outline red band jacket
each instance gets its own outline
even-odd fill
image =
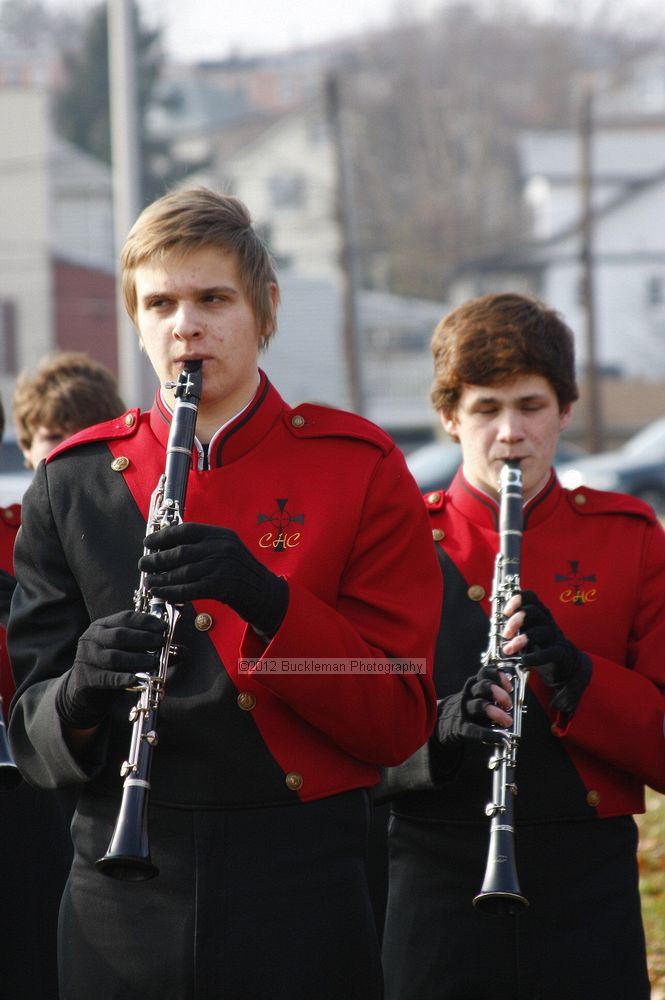
[[[546,687],[535,671],[531,671],[516,773],[518,792],[514,809],[518,822],[604,817],[644,811],[644,784],[665,792],[665,533],[649,507],[636,498],[586,489],[564,491],[553,474],[543,491],[525,505],[520,585],[537,593],[569,640],[590,657],[592,676],[571,719],[565,724],[551,708],[552,689]],[[444,576],[444,602],[434,677],[439,698],[460,690],[467,678],[479,670],[481,653],[487,648],[493,568],[498,546],[496,502],[469,484],[460,470],[448,492],[433,492],[424,496]],[[466,744],[458,771],[443,785],[443,792],[407,796],[394,807],[401,813],[449,822],[486,822],[484,810],[491,788],[487,746]]]
[[[401,761],[430,735],[437,710],[430,663],[441,605],[441,580],[422,499],[399,451],[381,430],[356,415],[310,405],[289,409],[263,374],[253,403],[212,440],[208,469],[190,472],[184,519],[234,528],[257,558],[290,583],[287,617],[268,646],[225,605],[210,599],[185,606],[175,637],[188,654],[171,667],[159,716],[159,745],[153,757],[152,786],[154,802],[214,807],[264,805],[317,798],[376,783],[379,765]],[[163,470],[171,415],[159,395],[150,413],[132,411],[110,423],[81,432],[54,452],[39,469],[25,497],[15,559],[18,586],[9,627],[10,650],[19,688],[11,709],[10,738],[16,758],[29,780],[45,787],[92,779],[96,785],[120,793],[119,768],[128,751],[131,727],[126,719],[137,695],[122,695],[93,762],[72,757],[53,712],[57,678],[73,664],[78,638],[92,620],[132,607],[151,494]],[[364,659],[413,661],[404,671],[365,670]],[[323,672],[315,664],[328,660]]]
[[[0,568],[13,574],[13,550],[20,521],[20,505],[14,504],[5,508],[0,508]],[[4,705],[4,712],[7,713],[15,687],[6,647],[6,633],[4,628],[0,627],[0,692]]]

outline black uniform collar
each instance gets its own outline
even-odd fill
[[[482,527],[498,530],[498,522],[499,508],[498,501],[469,483],[460,467],[448,491],[448,501],[468,519]],[[562,489],[554,471],[552,469],[548,481],[541,491],[529,500],[524,507],[524,529],[538,525],[551,515],[558,504],[562,494]]]
[[[252,402],[218,434],[213,438],[208,455],[209,468],[218,468],[237,459],[251,450],[264,438],[285,408],[284,402],[263,371],[259,369],[259,384]],[[153,432],[160,442],[166,447],[172,416],[171,412],[162,399],[159,390],[150,413],[150,425]]]

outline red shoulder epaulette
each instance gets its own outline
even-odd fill
[[[656,516],[652,508],[644,501],[637,497],[617,492],[596,490],[588,487],[580,487],[576,489],[563,491],[571,507],[579,514],[622,514],[640,517],[650,521],[656,521]]]
[[[21,506],[17,502],[6,507],[0,507],[0,519],[6,526],[18,529],[20,527],[21,519]]]
[[[130,437],[135,433],[139,425],[140,409],[132,408],[119,416],[110,420],[93,425],[75,433],[55,447],[49,454],[45,460],[47,464],[60,454],[81,444],[105,440],[116,440]]]
[[[304,403],[292,410],[286,411],[283,418],[288,428],[298,438],[342,437],[365,441],[377,446],[387,455],[395,446],[391,437],[374,423],[356,414],[329,407],[308,403]]]

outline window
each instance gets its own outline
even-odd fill
[[[662,305],[665,301],[665,281],[663,276],[654,274],[648,277],[646,287],[646,300],[648,305],[653,307]]]
[[[0,299],[0,372],[6,375],[13,375],[17,373],[16,345],[16,310],[14,301]]]

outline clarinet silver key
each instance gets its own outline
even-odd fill
[[[488,763],[492,776],[492,798],[485,808],[490,821],[490,838],[484,879],[480,891],[472,901],[477,910],[497,915],[517,914],[525,910],[529,905],[519,886],[515,856],[514,800],[517,790],[515,772],[522,728],[522,718],[526,711],[525,700],[529,671],[522,665],[521,656],[504,656],[502,633],[505,622],[503,611],[508,600],[521,589],[520,578],[522,528],[522,477],[519,461],[507,461],[502,468],[500,478],[499,551],[496,557],[491,600],[491,613],[488,647],[482,659],[483,665],[501,670],[512,681],[512,728],[491,727],[498,741]]]
[[[106,854],[96,862],[96,867],[107,876],[126,881],[144,881],[159,873],[150,856],[148,828],[148,811],[153,750],[158,746],[157,720],[159,708],[165,692],[167,673],[175,652],[173,641],[175,630],[180,614],[178,607],[153,596],[146,586],[146,575],[142,573],[134,597],[134,606],[136,611],[156,616],[164,621],[166,634],[155,673],[141,673],[137,675],[137,686],[131,689],[139,693],[139,699],[129,715],[132,730],[129,754],[121,769],[124,780],[122,799],[114,831]],[[166,383],[166,388],[174,388],[176,400],[167,444],[165,469],[152,495],[146,535],[169,525],[181,523],[184,507],[202,383],[201,361],[191,361],[186,364],[176,383]]]

